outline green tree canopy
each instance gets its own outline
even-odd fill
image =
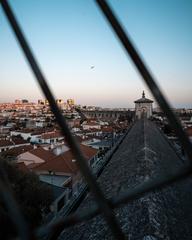
[[[33,173],[20,171],[15,164],[2,159],[0,159],[0,177],[3,182],[6,177],[9,182],[12,189],[13,194],[20,208],[22,213],[27,221],[31,227],[37,227],[41,222],[43,213],[46,213],[53,199],[52,191],[50,187],[39,181],[39,178]],[[12,225],[12,222],[8,214],[6,207],[1,198],[0,199],[0,239],[7,239],[15,233],[14,228]]]

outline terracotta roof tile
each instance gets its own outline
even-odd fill
[[[16,145],[22,144],[29,143],[29,142],[21,138],[15,137],[13,137],[12,140],[15,144]]]
[[[25,152],[29,151],[33,149],[33,146],[31,145],[26,145],[24,146],[14,147],[10,149],[9,150],[4,152],[5,153],[2,153],[6,155],[17,156]]]
[[[0,140],[0,147],[9,146],[14,145],[13,142],[12,142],[8,140]]]
[[[25,166],[24,162],[19,162],[21,163],[17,163],[16,167],[20,170],[24,172],[28,172],[27,173],[30,171],[26,165]]]
[[[51,151],[43,149],[42,147],[38,147],[36,148],[29,151],[29,152],[34,155],[46,161],[53,160],[51,159],[55,158],[55,156]]]
[[[53,159],[34,168],[35,171],[46,171],[61,172],[73,174],[76,174],[78,170],[78,168],[75,162],[71,161],[75,158],[74,157],[70,149],[69,151],[57,156]],[[80,147],[84,155],[87,160],[91,159],[97,152],[97,150],[87,146],[80,144]]]
[[[60,133],[62,132],[57,131],[56,132],[46,133],[42,134],[41,137],[43,139],[45,139],[56,138],[64,136]]]

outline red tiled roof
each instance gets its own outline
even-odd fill
[[[31,150],[28,152],[46,161],[53,160],[51,159],[55,158],[55,156],[51,151],[43,149],[42,147],[38,147],[36,148]]]
[[[30,171],[26,165],[25,166],[24,162],[19,162],[21,163],[17,163],[16,167],[20,170],[24,172],[29,172]]]
[[[41,138],[44,139],[48,139],[61,137],[64,136],[60,133],[62,132],[56,131],[58,132],[45,133],[41,135]]]
[[[46,171],[61,172],[74,174],[77,173],[78,169],[76,163],[72,161],[74,158],[73,154],[72,153],[70,149],[69,151],[57,156],[53,159],[52,160],[42,164],[37,167],[34,168],[35,171]],[[80,144],[80,147],[84,155],[87,160],[91,159],[97,152],[97,150],[87,146]]]
[[[12,142],[8,140],[0,140],[0,147],[4,147],[12,145],[14,145],[13,142]]]
[[[39,135],[40,135],[46,131],[44,130],[37,130],[39,131],[35,131],[31,133],[32,136]]]
[[[113,130],[114,129],[110,126],[106,127],[104,127],[102,128],[102,132],[112,132]]]
[[[72,162],[73,157],[70,151],[68,151],[61,155],[57,156],[51,161],[49,161],[38,166],[34,168],[34,171],[49,171],[58,172],[71,173],[75,173],[77,172],[77,168],[76,164]],[[70,163],[71,161],[71,165]]]
[[[10,149],[9,150],[4,152],[3,154],[14,156],[17,156],[25,152],[29,151],[33,149],[33,146],[31,145],[26,145],[24,146],[14,147]]]
[[[81,151],[82,151],[86,159],[88,160],[93,157],[93,156],[97,154],[98,150],[95,149],[91,147],[83,145],[84,144],[80,144]]]
[[[25,129],[21,129],[14,132],[18,132],[18,136],[20,133],[30,133],[32,135],[39,135],[45,132],[46,131],[50,131],[50,129],[45,129],[47,130],[43,129],[39,129],[35,128],[36,129],[23,128]]]
[[[22,144],[29,143],[29,142],[21,138],[15,137],[13,137],[12,140],[15,144],[16,145]]]
[[[32,169],[37,167],[41,165],[43,163],[30,163],[32,164],[27,165],[28,169]]]

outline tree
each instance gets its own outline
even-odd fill
[[[53,200],[52,190],[46,185],[40,182],[38,178],[39,177],[32,173],[26,173],[22,171],[18,170],[18,169],[14,163],[11,163],[5,160],[0,159],[0,168],[3,172],[6,177],[9,181],[11,188],[12,186],[12,191],[17,202],[26,220],[32,228],[37,227],[41,223],[42,219],[42,214],[47,211],[50,205]],[[0,199],[0,239],[9,239],[10,236],[14,236],[15,230],[4,203]],[[0,171],[0,177],[2,180],[2,171]]]

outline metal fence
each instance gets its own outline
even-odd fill
[[[181,125],[172,111],[168,102],[163,95],[153,77],[147,68],[144,62],[139,55],[129,37],[124,30],[108,3],[104,0],[94,0],[103,13],[114,32],[125,49],[125,53],[129,56],[161,108],[164,112],[168,120],[178,137],[185,151],[187,158],[186,164],[178,171],[168,177],[161,176],[141,184],[133,189],[129,189],[124,193],[106,200],[103,193],[98,185],[94,176],[90,171],[88,166],[78,144],[71,133],[64,117],[61,113],[57,105],[54,97],[30,48],[11,8],[6,0],[2,0],[1,5],[19,44],[34,74],[36,79],[40,86],[46,98],[49,101],[50,107],[58,123],[65,138],[73,152],[75,158],[79,168],[97,202],[97,206],[92,206],[89,210],[71,214],[67,217],[59,218],[54,222],[48,225],[42,226],[34,231],[30,230],[28,225],[25,221],[10,191],[5,185],[4,181],[0,181],[0,194],[4,201],[9,212],[9,215],[15,225],[20,239],[27,240],[40,238],[48,234],[52,240],[57,238],[57,237],[65,228],[80,222],[90,219],[99,214],[102,214],[110,229],[115,239],[125,239],[125,236],[115,215],[113,209],[122,204],[124,204],[134,200],[151,191],[159,189],[190,175],[192,171],[191,160],[192,162],[192,146]]]

